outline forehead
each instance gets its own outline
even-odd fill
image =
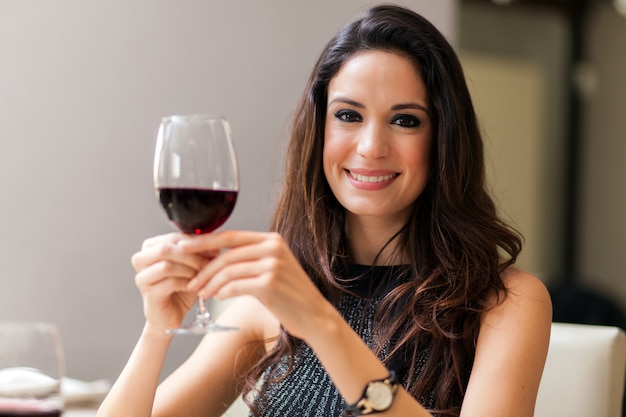
[[[330,82],[328,88],[328,98],[334,95],[365,95],[369,93],[376,93],[380,96],[396,96],[399,100],[403,95],[408,99],[426,101],[427,97],[427,92],[418,67],[413,61],[404,55],[396,52],[377,50],[362,50],[352,55],[344,62]]]

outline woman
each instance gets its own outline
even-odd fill
[[[256,416],[326,416],[380,414],[391,416],[532,416],[549,340],[551,305],[546,288],[538,279],[512,266],[521,249],[521,238],[497,217],[493,202],[486,191],[482,143],[469,94],[457,56],[441,34],[422,17],[404,8],[389,5],[370,8],[361,18],[346,26],[331,40],[317,62],[296,112],[288,151],[287,174],[270,233],[228,231],[198,236],[171,234],[148,239],[133,259],[138,287],[143,295],[146,324],[129,362],[100,409],[98,416],[219,416],[243,389]],[[222,299],[238,297],[218,320],[241,330],[208,334],[185,363],[157,387],[161,367],[171,338],[164,330],[178,327],[197,295]]]

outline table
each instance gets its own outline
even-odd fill
[[[62,416],[65,417],[95,417],[96,415],[96,409],[94,408],[69,408],[64,411],[64,412]]]

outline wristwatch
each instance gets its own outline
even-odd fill
[[[344,417],[351,417],[372,414],[388,410],[392,404],[396,393],[398,389],[398,385],[394,371],[390,371],[389,376],[383,379],[371,381],[367,384],[361,397],[358,401],[352,404],[348,404],[344,409]]]

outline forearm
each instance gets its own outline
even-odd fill
[[[127,363],[122,372],[98,410],[97,417],[103,417],[129,415],[136,417],[147,417],[151,415],[156,390],[167,351],[172,337],[159,330],[152,330],[146,325]]]
[[[370,381],[386,377],[389,371],[356,333],[349,326],[335,309],[331,307],[333,311],[327,310],[321,317],[320,321],[313,326],[316,330],[309,333],[305,340],[314,351],[341,394],[348,403],[356,402],[361,396],[366,385]],[[409,394],[403,389],[399,389],[392,407],[383,415],[389,415],[425,417],[432,416]]]

